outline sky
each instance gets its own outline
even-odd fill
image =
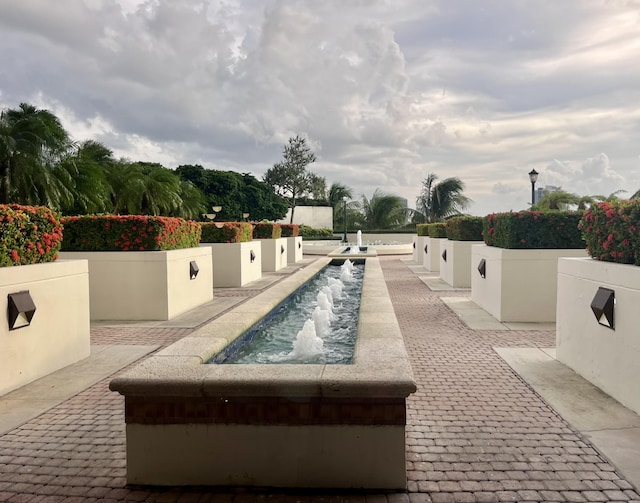
[[[0,109],[15,108],[23,101],[54,112],[75,140],[99,140],[118,157],[160,163],[171,169],[186,163],[261,176],[280,160],[289,137],[305,136],[318,160],[308,168],[331,184],[341,183],[352,189],[355,198],[371,197],[376,189],[405,198],[413,208],[427,174],[460,178],[472,203],[467,212],[477,215],[528,208],[532,196],[528,174],[533,168],[540,173],[536,187],[555,186],[579,195],[607,195],[622,189],[628,197],[640,187],[640,0],[63,0],[0,0]]]

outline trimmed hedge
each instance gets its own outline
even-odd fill
[[[416,232],[418,236],[428,236],[428,226],[431,224],[416,224]]]
[[[482,241],[483,217],[469,216],[460,216],[451,218],[445,222],[446,230],[446,236],[449,240],[458,241]]]
[[[149,251],[168,250],[198,247],[201,236],[201,228],[199,223],[178,218],[155,216],[131,215],[114,215],[94,216],[86,215],[80,216],[66,217],[62,219],[65,228],[62,245],[63,251]]]
[[[488,214],[483,220],[483,232],[484,242],[490,246],[509,249],[583,249],[586,245],[578,226],[583,212],[557,211],[526,211]]]
[[[300,227],[299,225],[295,224],[280,224],[282,230],[281,235],[281,237],[296,237],[299,235]]]
[[[434,223],[428,224],[428,236],[432,238],[446,238],[447,236],[446,226],[445,223],[437,222],[439,223]]]
[[[60,215],[45,207],[39,207],[12,204],[8,205],[0,205],[0,267],[24,265],[56,261],[60,249],[63,235],[63,227],[60,220]]]
[[[247,242],[252,240],[253,227],[250,223],[244,222],[226,222],[220,223],[208,222],[206,223],[201,223],[202,234],[200,242],[205,243],[230,243]]]
[[[581,231],[586,243],[588,253],[592,258],[602,261],[640,265],[640,200],[635,200],[594,203],[584,214],[580,224]]]
[[[282,233],[282,228],[280,224],[267,222],[260,222],[254,223],[253,234],[253,239],[276,239],[281,237]]]
[[[299,235],[306,239],[310,239],[329,240],[334,239],[333,232],[331,229],[323,228],[313,228],[309,226],[304,225],[300,225]]]

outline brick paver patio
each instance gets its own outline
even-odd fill
[[[474,331],[462,324],[452,311],[440,301],[439,296],[465,295],[459,292],[431,292],[403,262],[400,256],[380,258],[390,293],[407,346],[419,390],[409,399],[407,434],[408,493],[376,494],[316,492],[233,491],[200,488],[142,488],[125,486],[126,464],[122,397],[108,390],[109,377],[0,438],[0,502],[104,502],[128,501],[171,502],[249,502],[254,501],[315,502],[435,502],[562,501],[571,502],[640,501],[640,496],[610,463],[564,421],[493,351],[492,347],[551,347],[555,341],[555,333],[536,331]],[[92,344],[169,344],[189,334],[189,328],[92,328]],[[247,295],[247,291],[228,290],[223,295]]]

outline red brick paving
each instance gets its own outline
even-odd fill
[[[553,332],[519,331],[470,331],[439,299],[439,295],[465,295],[459,292],[431,292],[398,257],[381,257],[381,264],[412,363],[419,390],[408,400],[407,451],[408,493],[372,494],[316,492],[230,491],[207,488],[143,488],[126,486],[125,440],[122,396],[108,391],[108,378],[0,438],[0,502],[108,502],[129,501],[162,502],[339,502],[380,503],[499,502],[561,502],[640,501],[639,495],[596,450],[560,417],[498,357],[491,347],[552,347],[556,341]],[[92,328],[93,344],[169,344],[187,335],[191,330],[170,328]]]

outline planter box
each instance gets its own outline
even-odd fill
[[[427,236],[422,249],[422,265],[427,271],[434,272],[440,272],[440,264],[441,256],[440,254],[441,242],[448,240],[445,238],[432,238]]]
[[[59,255],[63,258],[88,260],[91,315],[91,320],[168,320],[213,299],[213,287],[211,249],[207,248],[190,248],[165,251],[64,252]],[[191,279],[190,264],[193,260],[200,270],[195,278]]]
[[[286,267],[288,265],[287,238],[278,238],[276,239],[265,239],[255,240],[262,243],[262,272],[274,272]]]
[[[10,391],[89,356],[90,352],[89,288],[88,264],[86,260],[63,261],[57,262],[0,268],[0,308],[4,318],[0,324],[0,396]],[[7,319],[8,305],[8,294],[28,290],[36,309],[30,325],[10,331]]]
[[[424,253],[424,246],[428,239],[428,236],[421,236],[415,235],[417,236],[413,236],[412,253],[412,257],[413,261],[420,265],[423,265]]]
[[[440,239],[440,249],[439,270],[441,279],[453,287],[458,288],[471,288],[471,246],[484,243],[480,241],[454,241],[446,239]],[[446,255],[446,260],[442,257]]]
[[[638,329],[640,322],[640,266],[598,261],[591,259],[560,258],[558,266],[558,300],[556,330],[557,359],[633,411],[640,414],[640,340]],[[599,324],[590,307],[599,286],[615,291],[614,320],[614,330]]]
[[[287,237],[287,264],[293,264],[302,260],[303,258],[303,240],[302,236],[298,236],[294,237]]]
[[[261,279],[262,275],[261,252],[261,245],[260,241],[249,241],[251,242],[229,243],[201,243],[200,248],[210,248],[212,255],[213,287],[240,287],[248,283]]]
[[[472,246],[471,273],[471,300],[501,322],[556,322],[556,298],[558,267],[558,258],[563,257],[587,257],[585,249],[505,249],[480,244]],[[484,259],[485,273],[484,279],[477,268]]]

